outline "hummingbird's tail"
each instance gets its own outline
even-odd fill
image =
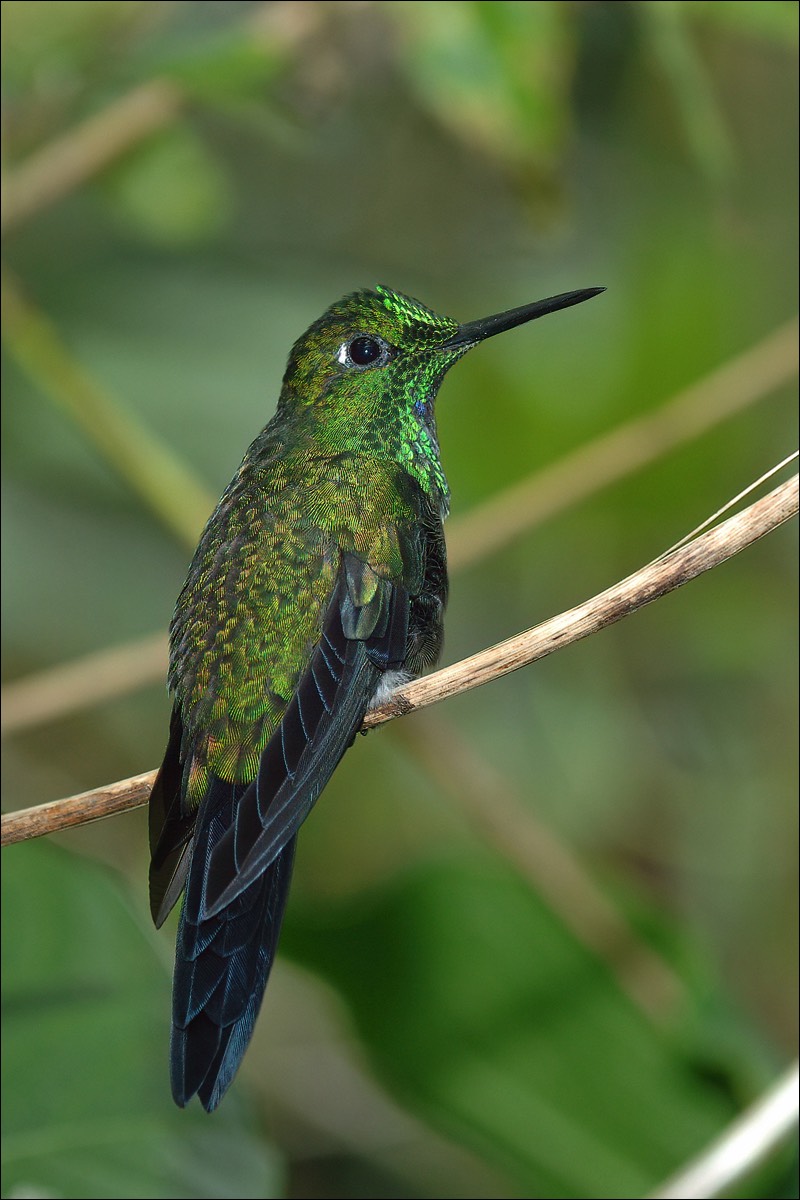
[[[171,1050],[171,1083],[175,1102],[183,1108],[196,1092],[207,1112],[216,1108],[233,1079],[251,1036],[275,955],[291,878],[296,838],[292,838],[259,877],[218,914],[201,921],[208,860],[217,842],[231,825],[236,804],[246,785],[234,785],[214,779],[196,826],[195,840],[178,934],[173,993],[173,1016]]]

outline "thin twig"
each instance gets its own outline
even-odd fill
[[[761,487],[761,485],[778,473],[796,459],[800,457],[800,450],[795,450],[726,502],[722,507],[705,519],[702,523],[685,535],[668,550],[665,555],[685,544],[701,533],[738,504],[747,496]]]
[[[142,806],[147,803],[157,772],[153,770],[70,797],[3,815],[1,846],[46,835],[61,830],[85,824]]]
[[[728,559],[793,516],[798,512],[798,475],[693,542],[648,565],[587,602],[491,648],[399,689],[388,701],[368,714],[362,728],[367,729],[501,677],[606,627]],[[146,803],[147,781],[152,779],[152,773],[49,804],[3,816],[1,845],[9,844]],[[48,811],[44,822],[39,815],[43,808]]]
[[[800,1079],[796,1062],[763,1096],[732,1122],[725,1132],[684,1168],[650,1195],[650,1200],[712,1200],[741,1182],[783,1144],[798,1123],[798,1086]]]
[[[479,505],[469,513],[448,523],[448,560],[451,574],[471,565],[595,491],[630,474],[788,382],[797,372],[797,320],[793,320],[741,355],[666,402],[654,412],[623,425]],[[85,705],[98,704],[166,677],[166,651],[162,659],[148,653],[146,663],[137,661],[139,646],[155,644],[160,635],[154,634],[72,662],[49,668],[5,686],[0,693],[0,730],[8,733],[63,716]],[[119,670],[115,677],[106,667],[111,655],[118,655]],[[18,700],[24,701],[24,711],[17,711]]]
[[[656,410],[625,423],[503,491],[461,518],[452,518],[448,523],[448,559],[452,570],[460,570],[507,546],[539,523],[661,457],[793,379],[798,370],[798,321],[795,317],[761,341],[671,398]]]

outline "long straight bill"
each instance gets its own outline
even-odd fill
[[[605,287],[594,287],[561,294],[475,321],[461,325],[455,335],[442,347],[446,349],[475,343],[540,317],[583,302],[605,291]]]

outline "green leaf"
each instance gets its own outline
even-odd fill
[[[688,7],[673,0],[648,0],[635,9],[655,57],[671,90],[674,104],[682,122],[687,142],[700,167],[713,183],[727,182],[733,171],[736,158],[734,147],[721,107],[715,95],[711,73],[706,66],[695,43],[695,30],[690,26]]]
[[[401,60],[419,97],[430,111],[463,141],[516,169],[529,166],[548,173],[555,166],[570,123],[568,95],[573,63],[573,41],[562,5],[550,3],[522,4],[493,0],[489,3],[397,4],[389,8],[402,33]]]
[[[274,1153],[255,1133],[240,1097],[211,1120],[196,1106],[181,1112],[171,1104],[167,1071],[169,992],[168,972],[157,952],[158,942],[131,909],[127,898],[112,873],[49,845],[29,843],[7,852],[3,874],[3,1002],[6,1037],[3,1061],[4,1195],[53,1195],[66,1198],[280,1196],[280,1170]]]
[[[323,924],[290,916],[288,949],[327,973],[346,996],[378,1069],[414,1110],[516,1172],[527,1194],[555,1197],[642,1195],[713,1138],[737,1111],[728,1085],[695,1058],[696,1044],[654,1026],[622,991],[612,973],[568,932],[553,913],[517,879],[480,859],[427,864],[369,903],[335,909]]]

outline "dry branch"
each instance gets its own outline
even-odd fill
[[[154,770],[67,798],[2,815],[2,845],[35,838],[60,830],[85,824],[135,808],[146,804],[157,772]]]
[[[364,723],[365,730],[503,676],[610,625],[728,559],[798,513],[798,478],[797,474],[764,497],[715,528],[657,560],[588,601],[506,641],[399,689],[389,701],[369,713]],[[2,846],[90,821],[146,803],[149,785],[155,775],[151,772],[73,797],[2,816]]]

